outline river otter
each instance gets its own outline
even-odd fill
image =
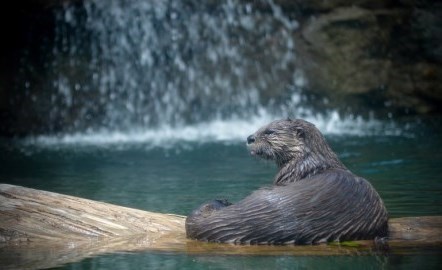
[[[247,138],[247,145],[252,155],[275,161],[279,169],[273,181],[273,186],[260,189],[234,205],[224,200],[216,200],[204,204],[194,211],[186,220],[186,232],[188,238],[212,242],[224,242],[242,244],[314,244],[335,241],[370,239],[387,236],[387,212],[380,197],[368,181],[355,175],[346,168],[331,149],[320,132],[312,123],[298,119],[294,120],[289,119],[275,121],[263,127]]]

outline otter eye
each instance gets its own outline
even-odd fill
[[[270,135],[275,133],[275,131],[271,129],[266,129],[266,131],[265,129],[263,133],[266,135]]]

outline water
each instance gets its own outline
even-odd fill
[[[370,256],[358,256],[320,257],[310,256],[304,257],[282,256],[264,256],[260,257],[252,256],[235,256],[234,258],[227,256],[192,256],[164,254],[131,254],[131,261],[127,260],[128,255],[116,254],[93,259],[88,259],[74,267],[72,269],[104,269],[132,269],[142,267],[146,269],[330,269],[332,264],[332,269],[394,269],[398,268],[403,269],[438,269],[441,260],[436,256],[407,257],[399,256],[382,257]]]
[[[0,182],[8,183],[57,192],[141,209],[186,215],[202,202],[214,198],[226,198],[234,202],[240,200],[259,187],[270,184],[276,169],[273,164],[250,157],[245,146],[245,140],[231,139],[194,140],[172,139],[169,144],[143,141],[124,142],[112,141],[102,138],[102,142],[67,141],[59,140],[54,136],[51,141],[34,139],[14,141],[1,141]],[[442,144],[440,118],[414,125],[414,130],[403,131],[407,135],[361,135],[325,133],[328,140],[343,161],[354,172],[369,179],[383,198],[391,217],[441,215],[442,203],[441,195],[442,185],[440,180],[442,155],[440,151]],[[436,269],[439,263],[440,250],[417,250],[411,255],[377,255],[325,257],[307,256],[255,256],[197,255],[174,253],[143,252],[103,255],[64,265],[63,269],[130,269],[143,267],[167,269],[230,269],[234,268],[255,269],[266,269],[270,267],[304,269],[328,267],[332,264],[335,269],[357,268],[368,269],[391,268],[389,267]],[[404,128],[408,125],[397,123],[397,129]],[[253,132],[258,126],[248,131]]]
[[[104,130],[119,131],[135,130],[155,126],[173,127],[227,119],[246,119],[262,112],[287,115],[311,113],[302,106],[297,106],[301,101],[299,91],[306,83],[301,70],[297,68],[293,32],[297,27],[297,22],[283,15],[280,8],[271,1],[261,1],[261,6],[239,1],[229,1],[217,4],[198,1],[132,1],[112,0],[105,3],[100,1],[85,1],[84,5],[60,9],[56,14],[56,28],[53,42],[44,46],[37,54],[46,56],[46,62],[43,67],[32,67],[28,63],[32,56],[24,55],[19,82],[19,91],[25,95],[17,101],[17,106],[22,106],[23,98],[30,101],[23,113],[33,120],[36,116],[49,132],[67,131],[71,132]],[[44,81],[32,80],[39,68],[38,77],[44,76]],[[265,5],[265,10],[256,8]]]

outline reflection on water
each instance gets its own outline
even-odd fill
[[[276,170],[275,165],[249,157],[243,142],[236,139],[224,140],[198,141],[175,140],[165,147],[142,142],[103,144],[42,144],[5,141],[1,142],[0,171],[0,181],[7,183],[48,190],[143,209],[161,212],[169,212],[186,215],[203,201],[214,198],[226,198],[232,201],[239,200],[258,187],[270,184]],[[433,215],[441,215],[441,194],[442,186],[440,181],[442,156],[441,149],[440,123],[438,119],[435,125],[423,125],[411,136],[387,136],[380,134],[376,136],[326,135],[332,146],[352,171],[369,179],[383,197],[391,217]],[[177,267],[181,268],[204,269],[208,267],[222,268],[272,268],[317,268],[333,264],[339,269],[361,267],[377,269],[387,266],[413,267],[418,265],[430,269],[439,262],[437,255],[423,251],[423,255],[378,257],[374,256],[350,257],[287,257],[283,256],[269,257],[237,256],[233,257],[146,253],[128,254],[114,254],[92,258],[66,266],[66,268],[137,268],[141,265],[169,269]]]
[[[437,254],[422,256],[338,256],[331,257],[327,256],[320,257],[312,256],[303,256],[299,257],[289,256],[237,256],[233,257],[225,256],[191,256],[175,254],[142,254],[114,254],[91,259],[84,260],[79,266],[85,269],[96,269],[100,268],[109,269],[130,269],[137,268],[141,265],[147,269],[344,269],[394,269],[398,267],[401,269],[438,269],[441,262]],[[132,260],[127,260],[128,255]]]

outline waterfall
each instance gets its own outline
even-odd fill
[[[64,135],[55,137],[57,142],[89,142],[154,141],[162,138],[195,140],[208,139],[226,140],[243,138],[260,126],[275,118],[288,117],[301,117],[317,124],[325,133],[360,132],[355,126],[363,127],[367,124],[356,116],[343,119],[334,112],[319,115],[303,105],[301,90],[307,83],[296,60],[294,33],[298,26],[297,21],[284,15],[280,7],[271,1],[253,2],[234,0],[220,2],[190,0],[182,1],[166,0],[162,1],[88,0],[77,6],[69,6],[59,10],[56,15],[56,26],[54,43],[50,55],[50,68],[44,86],[49,93],[47,115],[48,122],[63,126]],[[39,138],[47,141],[50,136]]]
[[[70,66],[65,73],[59,72],[54,81],[59,99],[64,101],[65,108],[53,108],[57,110],[69,109],[75,106],[71,100],[76,96],[82,99],[80,119],[94,118],[100,122],[90,124],[96,127],[104,127],[111,130],[123,130],[150,127],[165,124],[176,126],[220,119],[245,118],[255,115],[264,107],[286,111],[291,104],[283,104],[277,99],[286,100],[296,93],[296,86],[302,86],[303,80],[295,65],[293,31],[297,28],[297,23],[284,17],[276,5],[271,3],[269,12],[254,10],[251,4],[238,1],[229,1],[219,4],[202,1],[134,1],[112,0],[108,1],[85,1],[83,8],[83,16],[79,15],[78,7],[62,9],[57,16],[56,46],[54,50],[54,69],[61,70],[66,64]],[[84,77],[72,76],[72,70],[82,70]],[[79,27],[82,31],[72,31]],[[93,96],[89,101],[85,96]]]

